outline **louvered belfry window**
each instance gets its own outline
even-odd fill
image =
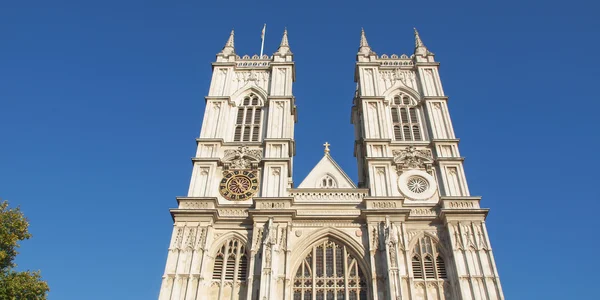
[[[419,109],[415,100],[407,94],[400,93],[393,98],[391,106],[391,110],[394,135],[395,141],[419,141],[423,140],[421,130],[421,126]]]
[[[313,246],[296,271],[294,279],[293,300],[308,300],[343,299],[358,300],[367,299],[367,287],[365,278],[356,258],[349,251],[347,247],[331,240],[326,240]]]
[[[254,94],[252,93],[243,98],[241,105],[238,108],[234,136],[234,141],[242,142],[255,142],[260,140],[261,125],[260,127],[262,110],[260,99]]]
[[[447,279],[447,276],[445,264],[437,246],[432,238],[428,236],[424,236],[419,239],[413,250],[412,263],[412,273],[414,279],[430,280]]]
[[[230,282],[245,282],[247,277],[248,262],[243,242],[237,239],[231,239],[223,244],[215,256],[212,279],[221,283],[229,281]]]

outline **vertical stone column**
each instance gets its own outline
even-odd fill
[[[279,224],[274,225],[272,217],[270,218],[267,224],[263,235],[261,269],[261,275],[259,299],[277,299],[282,297],[282,293],[277,293],[278,281],[278,276],[280,272],[280,259],[285,259],[285,257],[281,258],[280,243],[277,242],[283,238],[279,233]]]
[[[389,294],[390,299],[395,299],[399,300],[402,299],[402,293],[401,289],[402,281],[400,274],[399,262],[399,246],[401,246],[399,233],[397,225],[391,222],[386,217],[385,236],[386,264],[387,262]]]
[[[446,227],[450,242],[448,247],[452,249],[454,270],[450,275],[454,275],[455,286],[460,287],[459,293],[462,300],[468,300],[504,300],[504,298],[498,275],[483,218],[457,219],[447,217],[447,222]]]

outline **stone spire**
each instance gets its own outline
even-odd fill
[[[287,29],[284,29],[284,31],[282,39],[276,54],[282,55],[291,54],[291,50],[289,46],[287,31]]]
[[[361,28],[361,34],[360,45],[358,53],[361,54],[368,55],[372,53],[374,53],[373,52],[368,44],[365,33],[364,29]]]
[[[418,32],[416,28],[414,28],[415,40],[415,52],[414,50],[415,55],[420,55],[424,56],[428,54],[429,52],[428,50],[422,41]]]
[[[225,45],[219,54],[225,56],[232,55],[230,54],[235,54],[234,43],[234,31],[233,28],[228,39]]]

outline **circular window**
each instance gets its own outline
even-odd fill
[[[409,190],[415,193],[420,194],[426,191],[429,186],[429,185],[428,181],[424,178],[420,176],[413,176],[408,179],[407,184]]]
[[[426,200],[430,199],[435,193],[437,189],[437,185],[434,178],[426,172],[419,170],[409,170],[401,174],[398,179],[398,187],[401,193],[407,198],[413,200]]]

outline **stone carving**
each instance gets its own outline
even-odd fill
[[[219,209],[218,212],[220,216],[227,216],[242,217],[246,217],[249,215],[248,214],[247,210],[243,209]]]
[[[385,232],[386,236],[386,244],[388,245],[390,261],[391,267],[397,267],[397,246],[399,241],[399,237],[397,228],[395,224],[391,223],[387,217],[386,218]]]
[[[273,218],[269,218],[269,220],[264,231],[264,238],[263,247],[265,262],[265,267],[270,269],[272,258],[272,245],[276,244],[277,238],[277,228],[273,224]]]
[[[404,70],[397,68],[393,70],[384,70],[380,71],[380,76],[384,83],[386,89],[391,87],[398,81],[402,82],[406,86],[411,88],[417,90],[416,76],[414,71],[408,70]]]
[[[279,247],[281,249],[286,249],[287,247],[287,232],[286,228],[281,228],[280,234],[280,238]]]
[[[372,242],[371,246],[371,250],[377,250],[379,247],[379,234],[377,226],[373,226],[371,230],[371,242]]]
[[[269,220],[264,231],[264,244],[275,244],[276,242],[277,229],[274,227],[273,222],[273,218],[269,218]]]
[[[224,156],[221,161],[225,169],[255,169],[258,167],[258,163],[262,160],[262,149],[250,149],[246,146],[241,146],[234,150],[225,150]]]
[[[264,71],[260,71],[250,70],[251,71],[236,72],[236,76],[235,80],[241,83],[242,85],[250,81],[267,81],[269,77],[268,73]]]
[[[482,232],[482,228],[478,226],[476,227],[477,233],[477,238],[479,242],[478,243],[478,248],[484,250],[489,250],[485,237]]]
[[[437,210],[434,208],[413,208],[415,209],[411,209],[410,214],[412,216],[437,216]]]
[[[377,202],[372,202],[372,208],[396,208],[397,206],[396,202],[386,201],[379,201]]]
[[[285,202],[260,202],[258,205],[259,208],[264,209],[281,209],[285,208]]]
[[[451,230],[454,232],[454,248],[458,250],[464,250],[464,248],[460,234],[458,231],[459,226],[454,226],[450,225]]]
[[[272,245],[270,244],[265,244],[264,246],[264,250],[265,256],[264,254],[265,260],[265,266],[266,268],[270,268],[271,267],[272,257],[271,259],[272,253]]]
[[[255,248],[258,249],[260,248],[262,242],[263,234],[263,228],[258,228],[257,233],[256,239],[256,243]]]
[[[188,250],[192,250],[196,241],[196,229],[194,228],[190,228],[188,234],[186,241],[186,246],[184,247]]]
[[[337,201],[343,202],[354,201],[360,202],[367,194],[363,192],[291,192],[290,195],[294,197],[298,201],[326,201],[330,202]]]
[[[471,247],[475,248],[475,244],[473,238],[473,233],[470,227],[470,223],[469,225],[463,225],[462,227],[462,231],[464,236],[467,243],[467,247]]]
[[[184,228],[183,227],[179,227],[178,229],[177,227],[177,231],[175,239],[173,243],[172,248],[177,249],[179,248],[183,238],[183,232]]]
[[[198,229],[199,233],[199,237],[197,240],[196,249],[203,249],[205,243],[206,233],[206,229],[204,228],[200,228]]]
[[[389,246],[390,264],[392,268],[398,267],[397,266],[397,255],[396,244],[390,244]]]
[[[180,204],[180,208],[183,209],[201,209],[210,207],[208,202],[203,202],[192,200],[194,201],[181,201]]]
[[[452,201],[451,203],[450,201],[448,206],[451,208],[474,208],[475,206],[473,202],[471,201]]]
[[[394,162],[396,163],[398,170],[407,169],[425,169],[430,170],[433,160],[431,150],[427,149],[422,149],[418,150],[413,146],[409,146],[402,150],[393,150]]]

